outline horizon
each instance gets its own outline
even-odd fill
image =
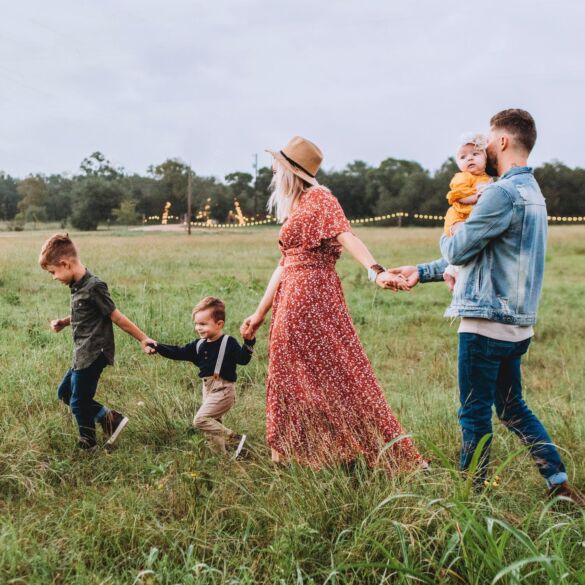
[[[427,168],[420,161],[413,159],[402,159],[392,156],[388,156],[380,160],[378,164],[373,164],[362,160],[356,159],[349,161],[342,167],[324,168],[319,169],[326,174],[343,172],[349,165],[359,161],[365,163],[368,168],[377,168],[385,160],[391,159],[417,163],[432,176],[438,172],[443,164],[447,163],[452,156],[444,159],[443,163],[436,168]],[[96,152],[100,152],[113,166],[117,170],[122,171],[124,176],[139,176],[143,177],[149,175],[149,167],[158,165],[170,160],[176,160],[183,164],[189,165],[188,162],[177,157],[169,157],[165,159],[147,166],[142,172],[138,171],[130,171],[122,164],[115,163],[108,159],[107,154],[100,151],[94,151],[86,156],[87,159]],[[29,172],[28,174],[19,176],[11,174],[4,169],[0,167],[0,174],[4,174],[18,181],[35,176],[45,177],[54,176],[60,176],[66,178],[72,178],[83,175],[79,165],[77,171],[66,171],[45,173],[35,172]],[[192,174],[204,178],[212,178],[225,182],[227,174],[237,172],[248,173],[254,176],[254,168],[246,169],[233,169],[222,175],[218,175],[202,172],[197,169],[191,167]],[[560,164],[565,166],[572,170],[576,170],[585,168],[579,165],[572,166],[567,164],[563,160],[553,159],[535,164],[529,160],[528,166],[532,168],[537,168],[547,164]],[[258,165],[258,170],[271,167],[271,160],[268,164],[262,165]],[[81,159],[80,165],[85,160]]]

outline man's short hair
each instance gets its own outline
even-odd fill
[[[225,305],[219,298],[208,296],[199,301],[192,311],[192,318],[195,318],[196,313],[206,310],[211,310],[211,315],[214,321],[225,321],[226,316]]]
[[[504,129],[514,136],[518,143],[529,153],[533,148],[537,137],[537,133],[534,119],[530,113],[521,109],[508,109],[499,112],[492,117],[489,124],[496,129]]]
[[[55,234],[43,244],[39,258],[39,263],[42,268],[45,269],[50,265],[55,266],[61,261],[67,258],[72,259],[78,258],[77,249],[67,233],[65,234]]]

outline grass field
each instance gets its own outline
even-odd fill
[[[382,471],[329,469],[316,472],[293,465],[274,469],[264,442],[264,386],[267,326],[261,330],[253,363],[240,369],[239,398],[228,419],[229,426],[248,431],[256,456],[242,463],[208,458],[201,438],[188,432],[199,393],[195,367],[144,355],[134,340],[117,330],[117,365],[104,372],[97,398],[129,415],[131,422],[113,453],[82,457],[75,449],[76,431],[71,415],[56,399],[56,387],[70,361],[70,330],[55,335],[48,329],[48,320],[68,314],[69,289],[54,282],[36,265],[39,249],[48,231],[0,236],[0,583],[82,584],[309,583],[486,583],[585,584],[585,515],[570,505],[551,506],[544,501],[545,488],[530,459],[515,438],[496,423],[491,472],[500,477],[499,485],[477,495],[455,470],[459,443],[456,379],[456,325],[441,318],[450,295],[442,284],[422,285],[409,294],[393,295],[372,287],[359,265],[344,257],[338,266],[353,319],[389,402],[424,453],[433,458],[432,473],[387,477]],[[278,256],[275,228],[230,232],[196,231],[192,237],[172,234],[146,235],[124,232],[75,235],[85,265],[108,282],[118,307],[156,340],[183,343],[193,338],[189,312],[198,298],[212,293],[225,299],[228,309],[227,332],[236,335],[241,320],[254,310]],[[526,395],[563,452],[572,483],[585,488],[585,226],[551,228],[545,285],[535,340],[524,363]],[[440,229],[358,229],[380,262],[393,265],[435,259]]]

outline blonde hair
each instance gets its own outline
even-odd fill
[[[55,234],[43,244],[39,258],[39,263],[42,268],[46,270],[48,266],[55,266],[62,260],[66,258],[72,259],[78,257],[77,251],[74,244],[67,233],[65,234]]]
[[[274,163],[275,172],[270,185],[271,194],[267,206],[268,211],[274,213],[278,222],[283,223],[289,216],[294,206],[300,198],[303,192],[307,191],[312,186],[298,176],[275,158]]]

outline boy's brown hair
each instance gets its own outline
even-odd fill
[[[521,109],[508,109],[499,112],[492,117],[490,121],[490,125],[495,128],[504,129],[511,133],[525,150],[530,153],[534,146],[537,137],[537,133],[534,119],[529,112]]]
[[[39,263],[42,268],[46,270],[48,266],[52,265],[55,266],[62,260],[66,258],[78,258],[77,249],[67,233],[65,234],[55,234],[43,244],[39,258]]]
[[[199,301],[192,311],[192,318],[195,318],[196,313],[206,310],[211,309],[211,315],[214,321],[225,321],[226,316],[225,305],[219,298],[208,296]]]

